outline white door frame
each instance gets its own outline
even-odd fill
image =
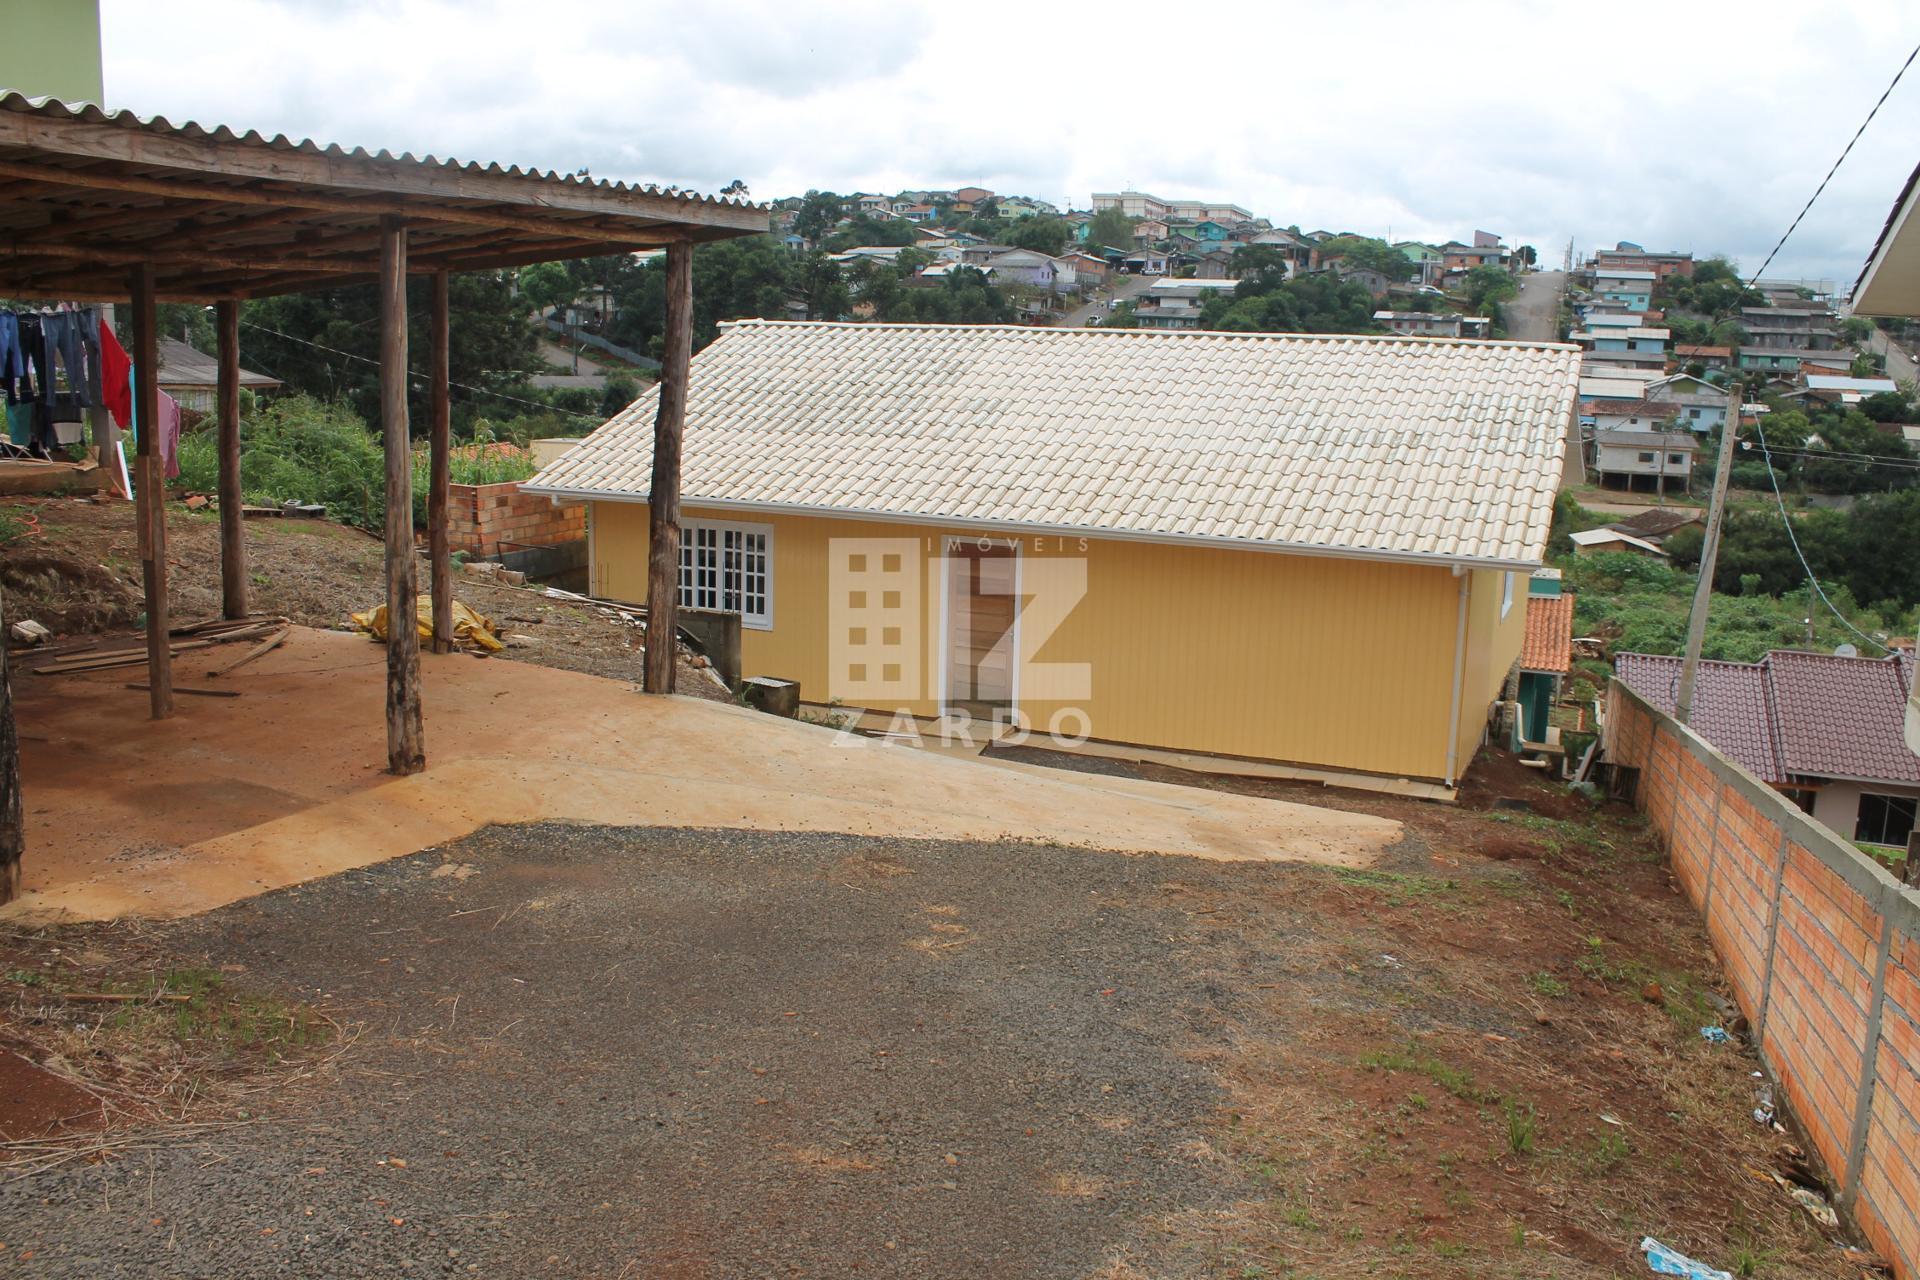
[[[1021,642],[1024,557],[1021,539],[1013,536],[1002,538],[989,535],[946,535],[942,537],[939,561],[939,602],[937,685],[936,705],[942,717],[950,713],[949,689],[950,580],[951,548],[959,544],[979,545],[983,541],[996,546],[1003,545],[1011,550],[1014,560],[1014,614],[1010,637],[1013,649],[1010,685],[1010,710],[1017,711],[1020,705]]]

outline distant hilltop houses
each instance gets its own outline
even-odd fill
[[[1688,251],[1651,249],[1623,240],[1578,264],[1570,283],[1567,338],[1584,349],[1577,407],[1588,470],[1602,486],[1658,492],[1689,489],[1701,439],[1726,425],[1735,376],[1753,379],[1759,388],[1738,410],[1749,425],[1763,395],[1812,409],[1822,406],[1853,407],[1898,388],[1866,351],[1850,347],[1828,282],[1759,280],[1748,287],[1725,259],[1698,260]],[[1620,544],[1642,554],[1663,555],[1664,530]]]
[[[972,187],[839,194],[814,192],[773,202],[773,232],[785,248],[797,254],[822,253],[849,273],[858,316],[859,293],[880,263],[908,286],[959,285],[973,272],[1015,296],[1019,319],[1035,324],[1053,324],[1077,310],[1077,323],[1119,323],[1121,318],[1087,310],[1123,277],[1160,277],[1166,287],[1126,290],[1125,324],[1146,328],[1200,328],[1205,299],[1257,272],[1266,284],[1323,275],[1366,289],[1375,307],[1361,312],[1357,327],[1417,336],[1480,338],[1497,333],[1482,291],[1468,291],[1470,273],[1488,268],[1510,273],[1531,265],[1532,251],[1515,251],[1497,234],[1482,230],[1442,243],[1384,239],[1351,232],[1282,226],[1234,201],[1168,197],[1138,190],[1094,191],[1085,208],[1065,208],[1042,198]]]

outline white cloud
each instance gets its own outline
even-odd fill
[[[1084,205],[1091,190],[1129,184],[1164,194],[1233,199],[1280,222],[1439,239],[1484,226],[1557,260],[1570,237],[1581,251],[1625,237],[1651,246],[1727,252],[1755,268],[1818,181],[1920,32],[1899,1],[1668,5],[1653,26],[1630,31],[1588,6],[1509,3],[1216,3],[1201,21],[1169,25],[1163,7],[1118,0],[1103,6],[982,0],[962,6],[882,0],[718,0],[705,4],[416,0],[364,3],[106,0],[107,93],[113,105],[320,139],[710,188],[744,177],[757,195],[974,183]],[[1901,86],[1771,272],[1851,280],[1917,155],[1920,73]]]

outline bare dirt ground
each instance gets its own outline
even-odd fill
[[[61,637],[132,629],[141,616],[139,564],[132,503],[49,496],[0,500],[0,527],[25,531],[0,548],[0,585],[5,585],[8,622],[32,616]],[[256,612],[285,616],[305,625],[330,628],[350,627],[347,614],[374,607],[384,600],[382,542],[358,529],[324,521],[269,519],[247,522],[251,606]],[[503,658],[619,679],[638,680],[641,660],[640,629],[606,611],[456,574],[455,597],[489,617],[510,637]],[[194,512],[169,504],[170,610],[176,624],[217,617],[221,608],[218,521],[213,511]],[[689,695],[726,700],[728,695],[683,656],[678,688]]]
[[[18,1020],[66,985],[100,981],[73,957],[150,976],[178,969],[223,974],[278,1009],[311,1008],[342,1036],[253,1069],[274,1088],[236,1104],[216,1095],[193,1129],[157,1127],[143,1143],[0,1182],[0,1242],[22,1275],[545,1274],[576,1276],[1593,1277],[1640,1273],[1632,1248],[1645,1233],[1747,1276],[1858,1276],[1764,1171],[1789,1157],[1788,1138],[1754,1124],[1751,1054],[1698,1035],[1722,1020],[1712,955],[1637,820],[1540,787],[1531,813],[1474,809],[1535,787],[1532,776],[1496,758],[1455,808],[1285,784],[1215,780],[1208,785],[1377,811],[1415,830],[1391,862],[1369,870],[1132,857],[1040,846],[730,831],[515,827],[139,932],[77,926],[10,938],[4,994]]]

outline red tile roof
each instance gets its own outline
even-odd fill
[[[1873,659],[1777,649],[1759,663],[1701,662],[1696,680],[1692,726],[1710,742],[1764,781],[1789,786],[1794,778],[1838,778],[1920,785],[1920,758],[1906,748],[1903,731],[1905,705],[1914,676],[1911,654]],[[1673,712],[1682,661],[1676,657],[1627,653],[1616,656],[1615,675],[1630,689],[1663,711]]]
[[[1575,596],[1563,594],[1559,596],[1529,596],[1525,620],[1525,632],[1520,662],[1523,670],[1556,673],[1564,673],[1570,670],[1572,633]]]

